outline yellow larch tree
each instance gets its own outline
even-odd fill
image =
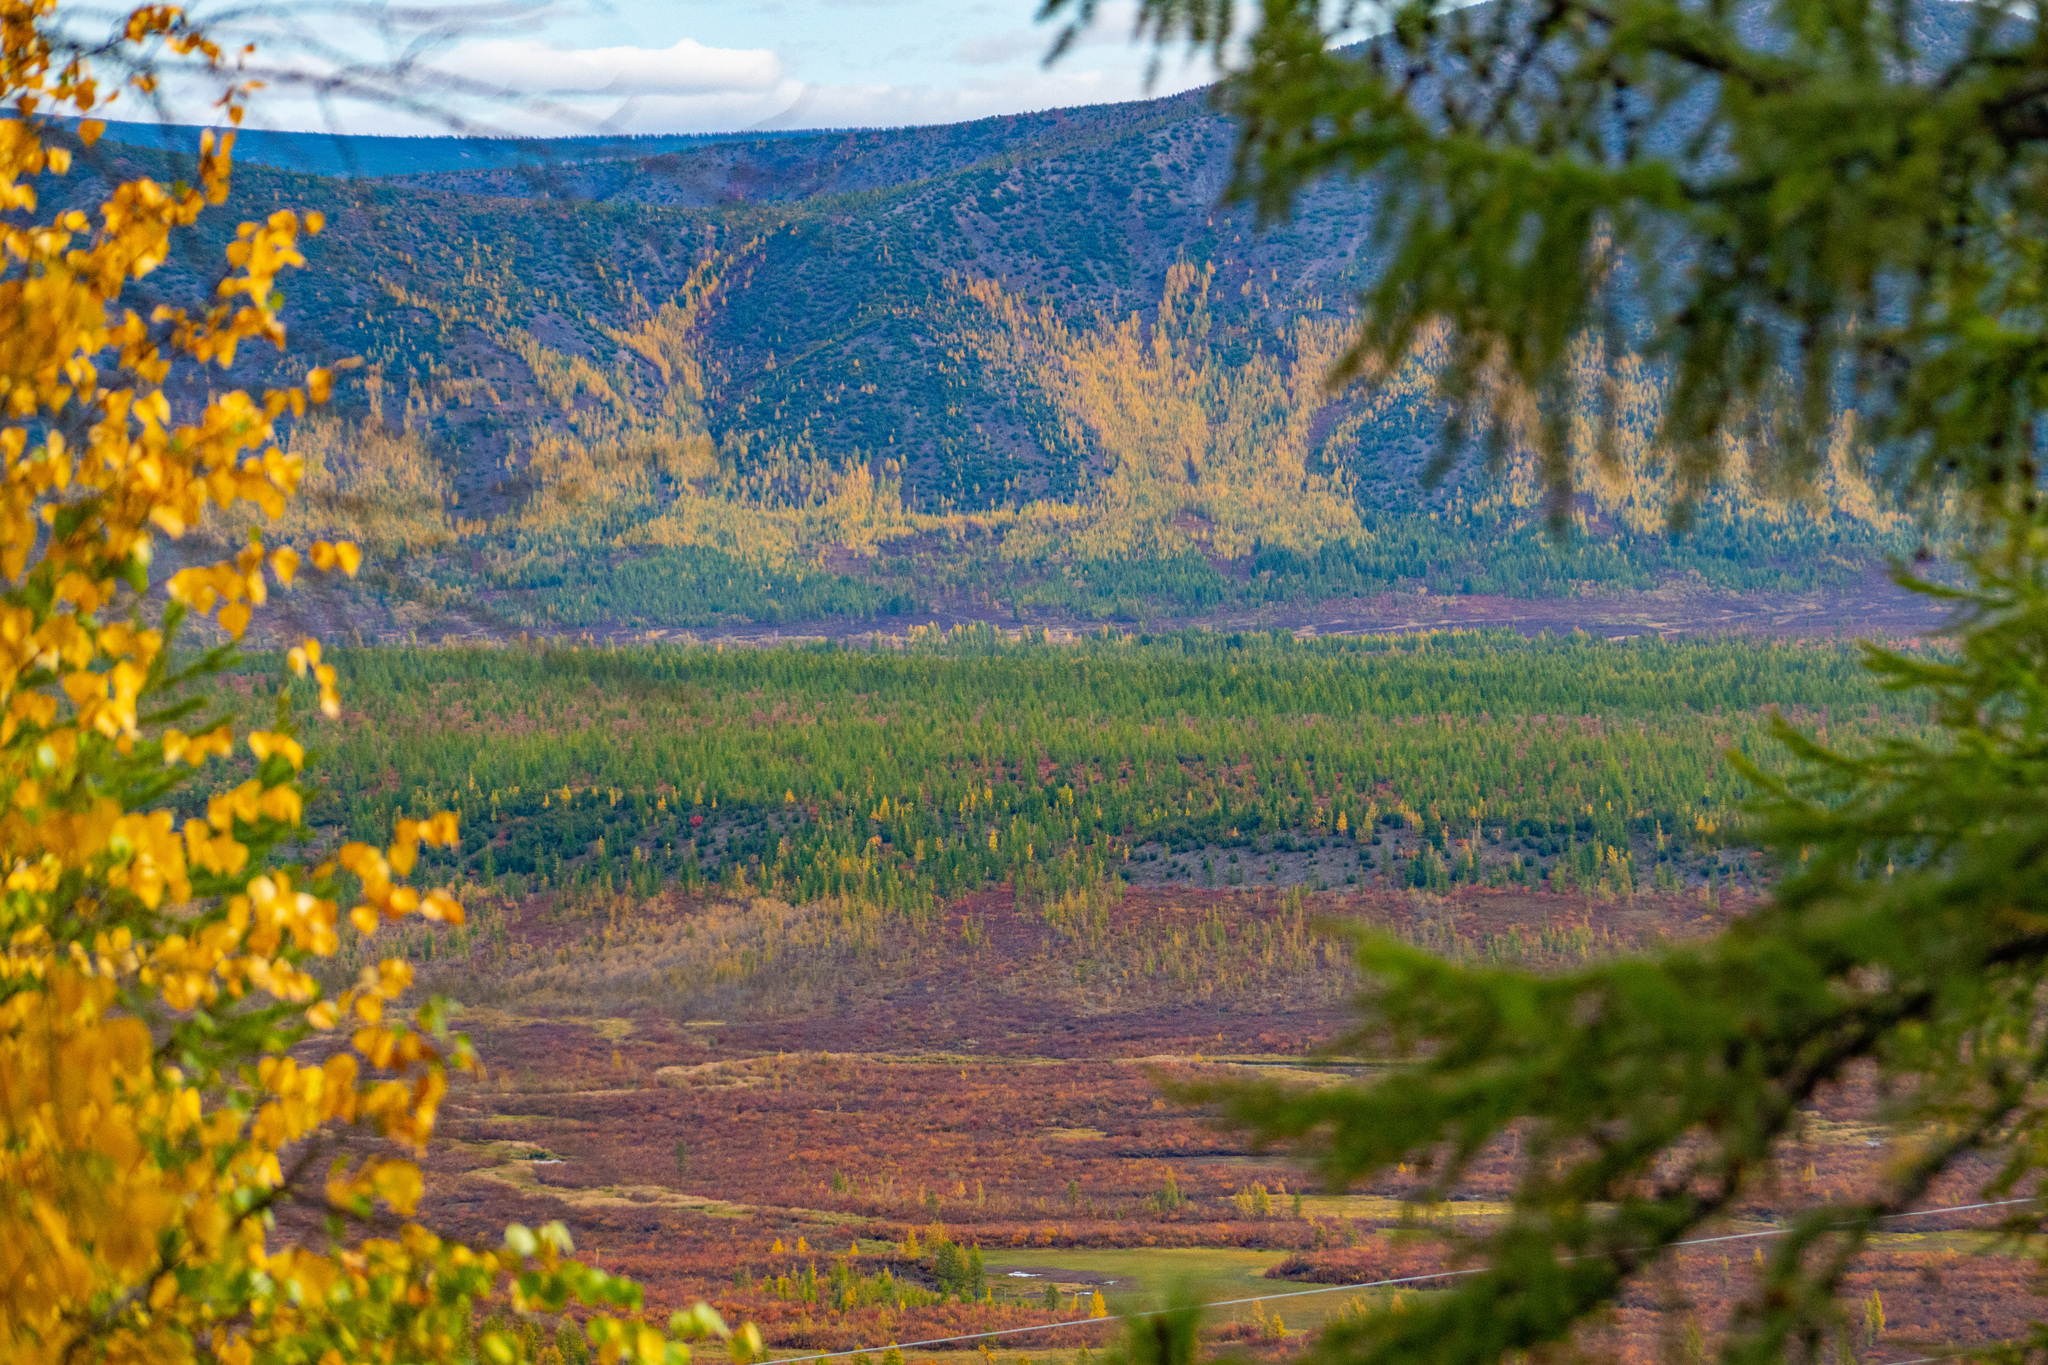
[[[0,1358],[13,1362],[297,1362],[517,1360],[521,1334],[473,1332],[472,1316],[485,1300],[527,1314],[590,1305],[589,1333],[603,1360],[682,1361],[685,1336],[726,1335],[743,1356],[759,1338],[727,1332],[706,1307],[653,1327],[632,1284],[572,1262],[562,1229],[509,1229],[501,1247],[476,1249],[438,1238],[413,1217],[423,1180],[407,1153],[429,1140],[451,1067],[468,1060],[431,1005],[400,1018],[407,964],[385,960],[331,996],[308,969],[337,948],[342,907],[360,935],[407,916],[459,923],[463,909],[444,892],[406,885],[421,846],[456,843],[453,815],[401,821],[388,847],[349,843],[316,865],[290,865],[278,847],[304,830],[303,748],[287,727],[238,728],[208,687],[275,586],[290,587],[302,555],[254,535],[234,558],[170,575],[159,607],[149,575],[153,545],[197,529],[207,511],[278,518],[296,493],[302,462],[279,449],[275,424],[327,396],[328,375],[313,369],[296,388],[179,400],[178,374],[228,366],[244,343],[284,344],[274,285],[322,222],[286,211],[238,228],[213,300],[198,313],[125,307],[132,285],[165,261],[175,236],[228,198],[232,136],[202,141],[192,185],[122,182],[95,210],[39,210],[39,196],[102,131],[92,116],[116,94],[64,40],[55,0],[0,0],[0,458],[0,784]],[[246,94],[223,51],[173,6],[135,9],[103,55],[127,63],[126,84],[148,89],[156,55],[219,76],[227,121],[239,124]],[[290,665],[330,718],[338,713],[335,670],[310,638],[290,650]],[[276,1243],[271,1217],[290,1200],[314,1207],[331,1231],[320,1243]],[[241,762],[249,775],[216,783],[180,825],[172,798],[211,763]],[[198,616],[230,642],[194,655],[172,650],[181,622]],[[356,548],[318,540],[305,547],[313,569],[355,572]],[[334,1159],[322,1139],[345,1129],[381,1140],[353,1160]]]
[[[1222,355],[1211,310],[1212,271],[1183,260],[1168,269],[1155,317],[1097,318],[1093,326],[1072,327],[1046,306],[1030,307],[990,280],[958,281],[961,298],[975,307],[965,314],[959,340],[985,363],[1050,396],[1074,444],[1098,453],[1102,464],[1093,494],[1079,512],[1037,503],[1005,542],[1005,552],[1021,559],[1066,550],[1082,558],[1128,559],[1177,554],[1197,545],[1229,559],[1249,555],[1259,542],[1299,549],[1365,535],[1343,477],[1319,467],[1322,448],[1342,445],[1367,419],[1358,414],[1327,420],[1335,398],[1322,378],[1341,353],[1346,332],[1333,318],[1300,317],[1291,323],[1283,355],[1257,351],[1232,364]]]

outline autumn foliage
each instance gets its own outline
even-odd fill
[[[565,1259],[566,1235],[514,1227],[494,1250],[449,1243],[410,1219],[422,1180],[407,1151],[426,1144],[461,1043],[446,1038],[431,1004],[404,1021],[388,1008],[411,981],[403,960],[370,961],[347,988],[329,995],[306,967],[336,949],[342,903],[359,934],[406,917],[460,923],[463,909],[446,893],[404,884],[422,846],[456,842],[454,815],[400,821],[388,847],[350,842],[313,867],[272,856],[304,830],[303,748],[281,710],[272,729],[237,727],[208,685],[275,586],[289,587],[302,565],[355,572],[353,544],[266,545],[256,533],[234,558],[151,579],[154,546],[197,530],[213,509],[280,516],[296,492],[302,465],[278,446],[276,424],[326,397],[330,378],[314,369],[296,387],[187,400],[208,366],[228,367],[244,343],[283,344],[275,286],[321,218],[284,211],[239,227],[212,299],[198,310],[128,307],[135,284],[167,259],[175,236],[227,197],[233,135],[204,140],[192,184],[120,183],[97,209],[39,214],[39,186],[96,141],[111,91],[55,32],[62,17],[52,0],[0,4],[0,195],[8,214],[0,230],[0,459],[0,770],[7,798],[0,841],[0,1355],[11,1361],[221,1361],[515,1358],[518,1337],[473,1333],[473,1305],[492,1298],[519,1312],[558,1311],[575,1301],[620,1311],[589,1324],[604,1359],[678,1360],[685,1349],[639,1319],[635,1287]],[[239,124],[245,95],[226,55],[172,6],[133,11],[108,54],[144,89],[161,59],[216,76],[228,121]],[[335,671],[308,638],[288,658],[327,716],[338,712]],[[272,1246],[272,1216],[289,1202],[321,1211],[327,1236]],[[195,788],[209,763],[246,748],[254,762],[244,782]],[[193,657],[173,648],[181,623],[197,615],[229,642]],[[375,1141],[352,1160],[334,1160],[325,1138],[344,1128]],[[724,1333],[707,1309],[670,1325],[680,1334]],[[328,1042],[307,1055],[290,1049],[317,1034]]]

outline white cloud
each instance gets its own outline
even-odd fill
[[[1139,73],[1057,67],[1001,80],[972,81],[950,86],[807,84],[790,105],[751,126],[774,129],[924,125],[972,120],[996,115],[1135,99],[1170,93],[1202,81],[1163,81],[1148,91]]]
[[[1064,26],[1064,22],[1056,22],[1016,28],[959,43],[952,55],[960,63],[976,66],[999,65],[1026,58],[1042,63]],[[1099,6],[1092,24],[1078,35],[1068,51],[1084,48],[1119,47],[1130,45],[1139,12],[1135,0],[1109,0]]]
[[[784,81],[781,61],[771,49],[714,49],[686,37],[665,50],[626,46],[563,50],[533,39],[499,39],[464,45],[437,63],[446,71],[486,85],[538,95],[559,96],[682,96],[724,94],[755,94],[774,91]]]
[[[978,66],[1003,64],[1028,56],[1042,57],[1049,47],[1049,39],[1044,31],[1018,28],[998,34],[963,42],[955,49],[954,57],[962,63]]]

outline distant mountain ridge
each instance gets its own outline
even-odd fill
[[[685,134],[587,135],[570,137],[394,136],[244,128],[237,131],[238,156],[241,162],[314,175],[375,178],[467,170],[551,166],[587,159],[644,157],[732,140],[763,141],[810,134],[773,132]],[[150,150],[194,153],[203,132],[220,131],[207,126],[133,120],[108,122],[104,136],[114,143]]]

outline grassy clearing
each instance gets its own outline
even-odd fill
[[[1266,1271],[1286,1258],[1286,1252],[1234,1248],[1018,1249],[986,1253],[987,1271],[1000,1292],[1021,1297],[1036,1296],[1049,1281],[1070,1301],[1079,1292],[1084,1316],[1092,1293],[1099,1289],[1111,1314],[1142,1313],[1164,1307],[1176,1286],[1185,1286],[1206,1302],[1275,1297],[1317,1287],[1264,1278]],[[1313,1327],[1348,1304],[1351,1296],[1341,1292],[1322,1292],[1267,1304],[1267,1312],[1279,1311],[1290,1326]],[[1253,1317],[1250,1305],[1216,1310],[1213,1321],[1226,1322]],[[1009,1279],[1011,1270],[1041,1274],[1037,1279]],[[1031,1352],[1033,1361],[1043,1359],[1042,1353]]]
[[[546,1015],[527,1015],[489,1006],[467,1006],[455,1000],[451,1005],[451,1011],[458,1025],[466,1029],[498,1031],[544,1025],[574,1025],[591,1028],[600,1038],[615,1042],[624,1040],[635,1031],[635,1020],[614,1016],[594,1017],[564,1014]]]
[[[1506,1202],[1478,1200],[1454,1200],[1431,1206],[1414,1205],[1395,1198],[1365,1194],[1313,1195],[1304,1193],[1301,1198],[1303,1217],[1318,1219],[1342,1218],[1381,1221],[1407,1218],[1420,1226],[1462,1226],[1470,1222],[1495,1219],[1505,1216],[1509,1208]]]
[[[489,1181],[509,1187],[523,1195],[553,1199],[574,1210],[613,1207],[665,1207],[725,1218],[746,1218],[757,1212],[754,1207],[680,1192],[659,1185],[610,1185],[598,1187],[578,1187],[544,1184],[537,1177],[534,1159],[513,1159],[494,1166],[465,1173],[467,1179]]]
[[[465,1172],[463,1179],[496,1183],[526,1196],[552,1199],[572,1210],[612,1208],[668,1208],[724,1219],[752,1219],[763,1216],[815,1224],[846,1226],[864,1221],[861,1217],[828,1210],[747,1204],[679,1191],[664,1185],[624,1183],[587,1187],[542,1183],[535,1164],[554,1164],[558,1159],[531,1144],[499,1141],[485,1144],[453,1143],[455,1147],[480,1151],[500,1164]]]

